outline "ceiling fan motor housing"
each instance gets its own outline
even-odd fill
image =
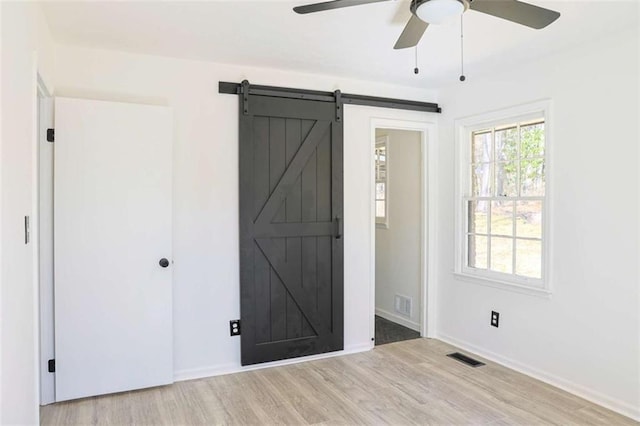
[[[427,3],[430,3],[435,6],[436,3],[442,3],[442,6],[445,6],[444,3],[451,3],[455,4],[455,2],[459,3],[463,8],[461,13],[465,12],[469,7],[470,0],[412,0],[410,6],[410,11],[416,16],[422,20],[430,24],[437,24],[443,21],[436,22],[430,18],[429,20],[425,19],[424,14],[418,14],[418,9],[422,6],[426,6]]]

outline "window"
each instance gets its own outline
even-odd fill
[[[547,202],[546,109],[536,113],[482,123],[471,123],[459,126],[460,146],[460,197],[458,253],[459,257],[457,272],[478,278],[486,279],[501,283],[548,290],[545,278],[546,236],[545,230]]]
[[[375,152],[374,156],[375,162],[375,200],[376,222],[376,226],[384,227],[388,226],[388,146],[388,136],[376,138]]]

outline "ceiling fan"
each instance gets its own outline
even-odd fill
[[[460,15],[469,9],[497,17],[536,29],[544,28],[560,17],[558,12],[515,0],[411,0],[410,9],[412,15],[395,45],[393,49],[402,49],[416,46],[426,30],[429,24],[439,24],[456,15]],[[390,0],[334,0],[299,6],[293,9],[296,13],[305,14],[341,8],[385,1]]]

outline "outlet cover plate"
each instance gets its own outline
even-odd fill
[[[498,328],[499,326],[499,313],[495,311],[492,311],[491,314],[491,326]]]
[[[241,334],[240,321],[241,320],[231,320],[230,323],[230,336],[237,336]]]

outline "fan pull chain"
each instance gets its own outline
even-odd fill
[[[465,81],[466,78],[464,74],[464,50],[463,21],[463,15],[461,15],[461,27],[460,25],[461,31],[461,74],[459,78],[461,82]]]
[[[416,44],[415,49],[415,63],[414,74],[419,74],[418,61],[418,47]]]

